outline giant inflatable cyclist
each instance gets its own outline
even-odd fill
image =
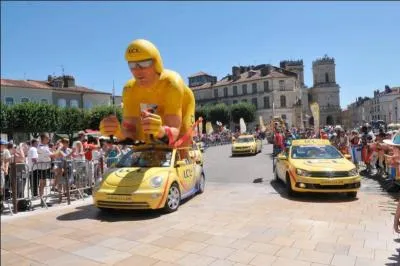
[[[195,100],[192,90],[186,86],[179,74],[170,70],[164,69],[161,56],[157,48],[150,41],[139,39],[130,43],[126,50],[125,57],[133,77],[125,84],[122,95],[123,109],[123,114],[122,123],[120,124],[116,116],[109,116],[103,119],[100,124],[100,130],[103,135],[113,135],[122,140],[130,138],[130,139],[148,142],[155,139],[161,140],[171,145],[179,143],[180,146],[186,146],[192,144],[192,127],[195,121]]]

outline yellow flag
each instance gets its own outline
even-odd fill
[[[259,116],[259,120],[260,128],[261,132],[265,132],[266,130],[266,125],[265,127],[264,122],[262,116]]]
[[[213,132],[213,128],[211,122],[207,122],[206,125],[206,133],[208,134],[212,134]]]
[[[312,102],[314,103],[310,104],[310,108],[314,119],[314,125],[315,133],[318,134],[319,132],[320,115],[319,104],[316,102]]]

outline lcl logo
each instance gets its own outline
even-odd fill
[[[128,51],[128,53],[136,53],[140,52],[140,50],[136,48],[129,48]]]

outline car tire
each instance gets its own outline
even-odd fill
[[[177,184],[176,183],[172,183],[170,187],[168,191],[168,192],[164,208],[165,212],[170,213],[175,211],[179,208],[180,202],[181,197],[179,188]]]
[[[286,174],[286,190],[289,197],[293,197],[296,196],[296,192],[292,189],[291,184],[291,180],[289,174]]]
[[[346,194],[348,197],[353,199],[357,197],[357,192],[347,192]]]
[[[199,181],[198,188],[198,194],[202,194],[204,192],[205,188],[205,177],[204,173],[202,173]]]

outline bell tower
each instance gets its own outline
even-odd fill
[[[341,123],[340,114],[340,87],[336,82],[335,63],[335,59],[325,55],[324,57],[316,59],[312,64],[313,78],[313,86],[310,90],[312,102],[318,102],[320,106],[320,120],[321,126],[326,125],[333,125]]]

